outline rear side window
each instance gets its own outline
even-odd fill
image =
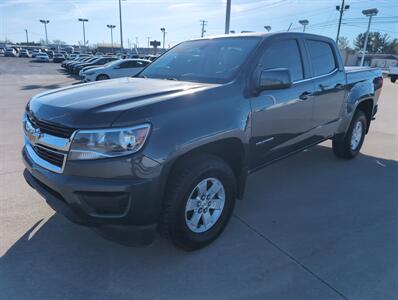
[[[261,58],[260,63],[263,69],[285,68],[289,68],[293,81],[301,80],[304,78],[303,73],[303,68],[301,56],[298,44],[296,40],[286,40],[273,43],[265,52]]]
[[[309,48],[310,60],[311,60],[314,74],[314,76],[318,76],[327,74],[331,72],[336,68],[336,64],[334,55],[330,44],[326,42],[311,40],[307,40],[308,50]]]

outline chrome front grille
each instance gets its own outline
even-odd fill
[[[73,133],[75,129],[71,128],[65,127],[47,122],[39,120],[36,118],[29,115],[29,120],[31,123],[35,128],[39,128],[42,133],[46,133],[59,137],[66,138],[70,138]]]
[[[49,123],[40,121],[30,122],[32,118],[24,117],[23,124],[25,135],[25,149],[30,158],[37,164],[42,167],[57,173],[62,173],[64,168],[71,143],[73,137],[74,131],[69,131],[70,129],[56,125],[48,125]]]
[[[67,154],[56,151],[49,149],[48,148],[36,145],[33,148],[37,155],[43,159],[60,168],[62,168]]]

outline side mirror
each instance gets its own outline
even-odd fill
[[[267,69],[262,71],[260,75],[258,90],[259,91],[266,90],[281,89],[285,89],[291,87],[293,83],[291,77],[291,75],[289,69],[285,68],[276,68],[274,69]]]

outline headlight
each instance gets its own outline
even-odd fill
[[[104,158],[123,156],[135,153],[141,149],[145,142],[150,130],[150,124],[144,124],[142,125],[126,128],[95,130],[80,130],[74,136],[69,155],[69,160],[84,160]]]

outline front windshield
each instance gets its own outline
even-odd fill
[[[208,39],[183,42],[170,50],[156,60],[138,75],[144,77],[210,83],[224,83],[230,81],[236,74],[238,70],[249,54],[255,47],[261,39],[253,37],[232,37],[230,38]]]

